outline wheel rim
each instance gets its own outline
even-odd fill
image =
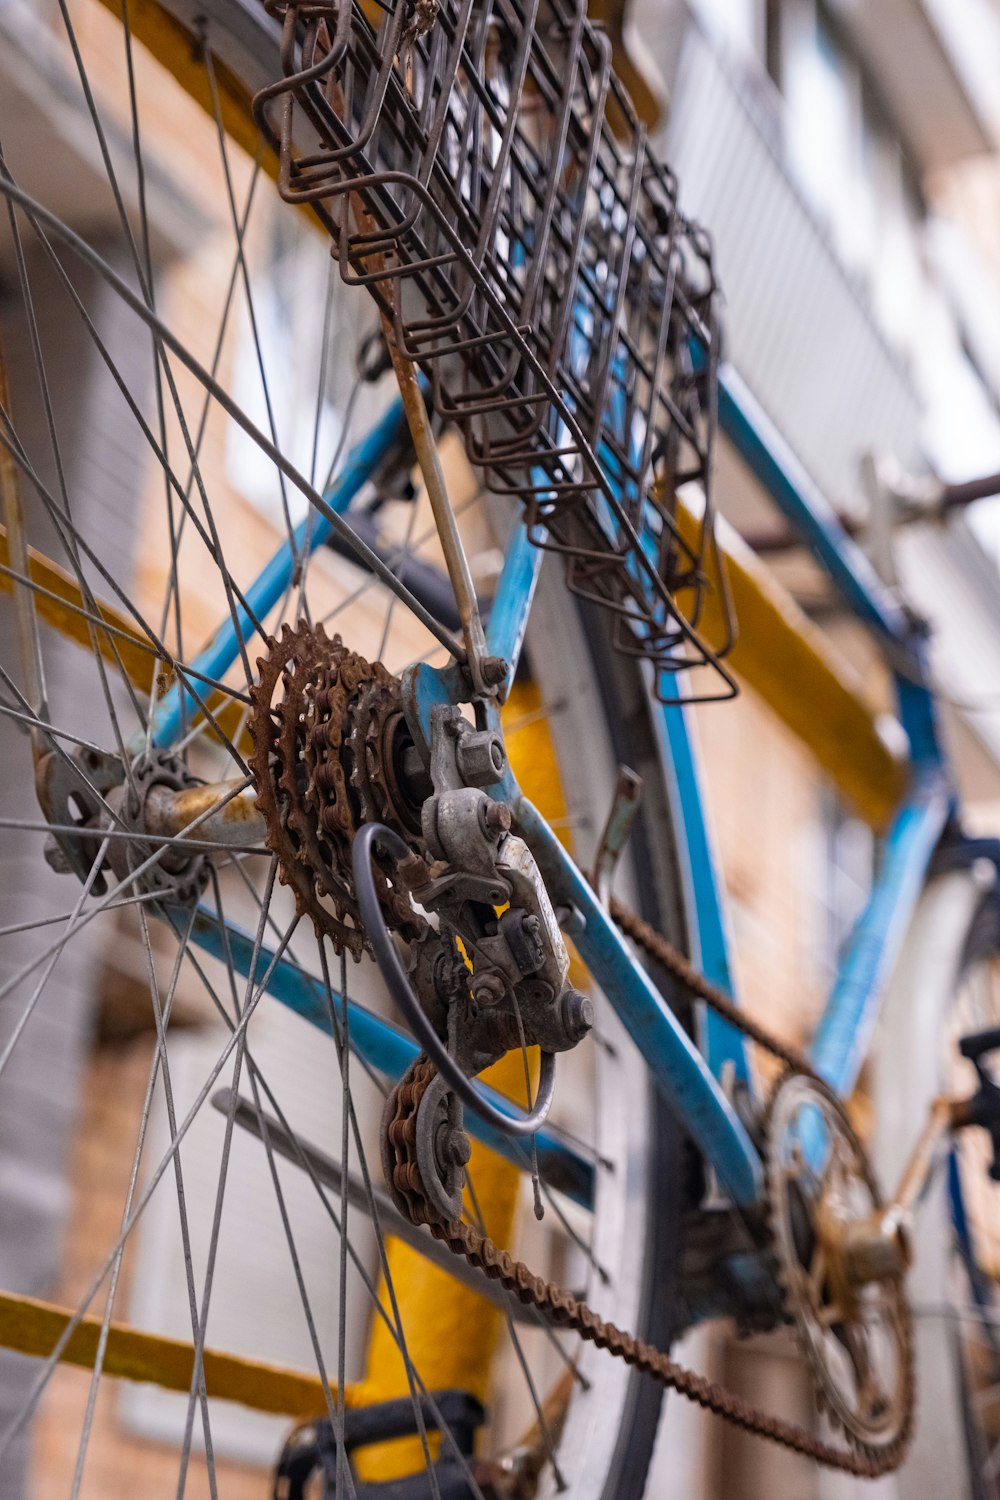
[[[58,439],[49,434],[31,451],[21,447],[24,429],[15,423],[4,429],[8,448],[15,449],[24,481],[37,489],[35,510],[56,533],[62,556],[75,576],[84,614],[94,614],[98,594],[110,595],[120,609],[129,630],[140,636],[137,650],[145,650],[151,668],[158,656],[180,662],[189,656],[191,640],[198,640],[202,617],[190,602],[184,582],[196,546],[206,555],[212,549],[228,559],[241,549],[220,530],[204,475],[208,464],[201,459],[202,420],[210,442],[220,434],[207,404],[203,420],[201,393],[179,385],[179,376],[169,360],[161,355],[154,392],[132,393],[133,411],[125,405],[121,421],[134,422],[142,414],[148,423],[142,441],[147,455],[154,445],[162,447],[162,434],[158,431],[158,406],[165,408],[176,429],[180,411],[188,434],[172,430],[171,465],[173,477],[160,497],[161,525],[167,534],[166,567],[151,566],[148,536],[143,539],[146,573],[159,571],[161,583],[155,609],[130,609],[130,588],[114,589],[126,568],[108,547],[107,517],[72,511],[68,488],[64,493],[57,463],[55,479],[49,484],[40,470],[43,461],[51,466]],[[608,1170],[602,1180],[595,1221],[603,1231],[588,1263],[588,1289],[592,1288],[602,1312],[627,1324],[640,1304],[641,1253],[631,1250],[645,1243],[642,1218],[645,1191],[639,1184],[649,1179],[635,1144],[650,1136],[650,1107],[643,1066],[632,1048],[620,1037],[615,1040],[615,1055],[602,1051],[599,1057],[598,1097],[613,1095],[625,1113],[610,1112],[602,1122],[597,1154],[613,1162],[627,1161],[628,1172]],[[149,995],[156,1051],[155,1066],[149,1073],[148,1102],[141,1105],[138,1158],[161,1126],[164,1142],[187,1128],[183,1101],[188,1097],[177,1075],[184,1071],[180,1060],[172,1062],[166,1045],[170,1019],[186,982],[181,976],[190,962],[191,936],[181,921],[177,950],[161,954],[157,935],[166,929],[154,919],[153,908],[159,910],[163,892],[141,891],[137,901],[131,902],[137,860],[155,869],[169,866],[168,841],[156,843],[155,836],[141,837],[134,829],[116,826],[113,832],[127,837],[131,866],[117,880],[117,892],[105,899],[109,906],[130,900],[140,945],[150,968]],[[68,705],[60,712],[60,724],[68,733],[81,732],[81,699],[93,698],[92,730],[84,726],[83,734],[94,743],[114,747],[145,731],[148,745],[149,704],[136,686],[122,688],[116,672],[121,645],[101,635],[100,646],[111,656],[114,664],[106,671],[96,655],[74,689],[66,693]],[[245,762],[238,745],[246,712],[245,690],[253,674],[253,650],[246,650],[243,671],[226,683],[188,680],[190,686],[206,698],[209,694],[212,713],[229,746],[212,745],[204,727],[188,721],[181,742],[188,766],[194,763],[199,779],[245,778]],[[249,913],[251,927],[274,914],[279,925],[268,933],[263,926],[260,935],[266,935],[272,951],[281,947],[291,922],[291,910],[274,895],[274,871],[257,881],[257,893],[250,891],[244,866],[262,858],[232,843],[226,850],[216,850],[221,876],[215,866],[207,874],[204,901],[215,906],[220,919],[236,908]],[[228,1026],[235,1027],[210,1066],[214,1070],[223,1056],[227,1063],[238,1057],[244,1079],[252,1077],[255,1103],[273,1112],[279,1108],[266,1077],[255,1075],[256,1064],[245,1048],[245,1038],[250,1035],[249,1013],[262,1003],[253,986],[249,986],[234,971],[226,975],[212,999],[228,1016]],[[590,1390],[601,1393],[601,1402],[579,1399],[570,1404],[565,1448],[575,1455],[589,1452],[586,1481],[598,1486],[602,1464],[609,1453],[606,1419],[602,1424],[591,1420],[587,1415],[600,1407],[604,1414],[623,1409],[624,1396],[612,1398],[613,1389],[625,1392],[628,1377],[596,1373]],[[67,955],[81,951],[89,928],[92,935],[104,918],[91,916],[96,904],[88,899],[77,910],[79,887],[71,888],[68,902],[65,883],[51,888],[61,892],[57,913],[70,906],[68,926],[75,926],[74,942],[64,942],[60,933],[60,946],[49,942],[47,950],[34,949],[23,961],[11,963],[14,973],[31,965],[21,979],[29,985],[28,997],[13,1030],[22,1024],[30,1035],[32,1015],[45,1016],[44,986],[31,998],[48,958],[36,962],[39,951],[50,951],[65,964]],[[346,599],[351,604],[345,618],[362,621],[373,643],[351,640],[380,659],[398,646],[398,638],[404,634],[401,609],[383,608],[374,620],[362,613],[371,601],[373,585],[355,583],[353,588],[344,587],[340,578],[332,607],[342,611]],[[219,1231],[210,1232],[202,1281],[198,1280],[189,1266],[182,1274],[182,1299],[192,1303],[191,1329],[196,1343],[211,1342],[211,1319],[205,1325],[202,1313],[210,1308],[205,1286],[214,1286],[212,1296],[218,1301],[218,1285],[224,1269],[219,1261]],[[247,204],[263,191],[245,165],[238,170],[230,147],[221,158],[223,190],[220,195],[229,207],[232,228],[241,224]],[[187,1468],[188,1453],[200,1428],[202,1445],[211,1453],[211,1422],[207,1414],[207,1402],[196,1392],[186,1404],[180,1467]],[[224,615],[227,604],[234,609],[240,602],[239,585],[253,576],[253,567],[243,557],[220,569],[222,588],[217,588],[219,613]],[[239,248],[231,257],[228,281],[245,300],[253,296],[253,284],[248,269],[253,219],[248,220],[250,228],[239,233]],[[34,264],[24,263],[21,280],[23,323],[28,327],[27,342],[33,341],[30,328],[42,299],[40,274]],[[73,290],[82,298],[83,279],[71,270],[64,274],[51,266],[44,248],[37,252],[56,291],[76,317],[79,310],[73,306]],[[150,1182],[169,1179],[175,1173],[172,1159],[161,1157],[163,1172],[151,1175],[148,1161],[128,1197],[127,1219],[151,1192]],[[81,1415],[82,1441],[73,1459],[75,1489],[82,1482],[95,1405],[97,1383],[92,1387]],[[282,607],[291,620],[309,597],[309,573],[320,570],[318,563],[303,567],[306,577],[299,580]],[[146,252],[150,226],[143,217],[135,248],[133,275],[141,280],[149,272]],[[44,721],[40,714],[31,716],[10,676],[4,676],[10,696],[8,722],[14,722],[14,713]],[[101,1284],[99,1301],[94,1305],[99,1311],[109,1285],[118,1286],[122,1256],[113,1254],[106,1268],[108,1276]],[[343,1346],[326,1361],[331,1385],[344,1378],[347,1361]],[[17,835],[34,835],[39,844],[41,816],[23,818],[24,801],[29,795],[26,787],[19,813],[23,825]],[[283,485],[275,475],[282,525],[290,531],[294,518]],[[418,508],[412,507],[402,546],[404,557],[411,555],[419,538],[413,524]],[[603,1284],[594,1269],[594,1261],[623,1268],[617,1283]],[[46,399],[52,393],[45,350],[40,342],[37,374],[46,387]],[[577,717],[572,737],[578,745],[585,745],[592,725]],[[220,1174],[220,1185],[212,1203],[213,1220],[217,1213],[222,1224],[225,1178]],[[319,481],[322,465],[321,444],[316,443],[311,455],[311,477]],[[307,961],[301,934],[288,938],[292,951]],[[143,141],[140,103],[132,130],[136,139]],[[74,659],[64,657],[59,665],[71,677],[74,675]],[[181,1226],[181,1241],[191,1240],[194,1221]],[[50,641],[44,643],[50,669],[57,663]],[[585,811],[593,819],[604,811],[595,800]],[[327,974],[328,988],[336,989],[339,981],[335,966],[332,974]],[[252,324],[260,317],[258,299],[251,316],[246,307],[244,314]],[[261,890],[265,893],[267,910],[261,915],[256,907]],[[18,925],[22,930],[7,935],[23,942],[26,929],[22,918]],[[182,849],[189,855],[189,845],[175,842],[179,866],[185,862],[179,857]],[[234,1128],[226,1126],[226,1162]],[[42,1384],[28,1398],[33,1405],[43,1394]],[[227,320],[232,314],[232,299],[227,295],[224,311]],[[269,427],[273,413],[266,409],[260,425]],[[130,763],[126,790],[133,790],[134,773]],[[342,1131],[349,1139],[351,1123],[345,1113]],[[590,1446],[579,1442],[579,1433],[591,1434]],[[163,1113],[158,1125],[156,1114],[149,1125],[151,1107]],[[155,593],[146,580],[143,587],[150,601]],[[22,220],[19,231],[27,238],[31,229]],[[307,1323],[316,1323],[308,1308],[302,1308]],[[110,1312],[116,1305],[114,1296],[103,1302]],[[128,38],[122,60],[131,62]],[[110,556],[110,564],[101,571],[102,556]],[[603,1447],[592,1435],[604,1431]],[[310,1338],[319,1342],[318,1330],[310,1328]],[[12,1070],[18,1049],[10,1049]],[[92,850],[91,866],[96,866],[97,849]],[[204,998],[204,975],[197,981]],[[207,339],[210,357],[215,336]],[[323,310],[325,323],[329,320],[329,305]],[[221,1069],[213,1082],[225,1081]],[[604,1023],[610,1031],[614,1026],[609,1016]],[[200,1079],[194,1097],[204,1091]],[[263,401],[267,409],[273,387]],[[89,957],[94,964],[98,962],[96,950]],[[608,775],[603,784],[610,787],[613,779]],[[315,428],[318,430],[321,414],[315,416]],[[614,768],[605,752],[604,764]],[[134,259],[127,248],[124,260]],[[117,922],[125,908],[118,906]],[[329,589],[329,578],[320,580]],[[182,1260],[188,1255],[182,1244]],[[510,1439],[499,1442],[501,1450]],[[643,1086],[633,1086],[641,1077]]]

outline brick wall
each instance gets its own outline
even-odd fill
[[[84,1296],[113,1243],[127,1193],[131,1153],[147,1084],[153,1047],[148,1036],[130,1043],[101,1045],[93,1053],[87,1073],[70,1167],[71,1210],[61,1275],[55,1293],[56,1300],[73,1307]],[[132,1438],[117,1419],[120,1382],[106,1379],[100,1382],[80,1493],[84,1500],[153,1500],[176,1494],[178,1467],[176,1447]],[[91,1380],[89,1371],[62,1366],[53,1378],[33,1429],[33,1459],[29,1494],[32,1500],[64,1500],[76,1466]],[[270,1493],[267,1475],[258,1469],[220,1459],[215,1462],[219,1493],[227,1500],[265,1500]],[[193,1453],[186,1493],[193,1500],[204,1500],[209,1494],[206,1463],[200,1452]],[[129,1248],[123,1258],[115,1317],[124,1316],[131,1287],[134,1256]],[[103,1313],[104,1299],[100,1295],[91,1306],[95,1316]]]
[[[731,919],[737,977],[747,1006],[789,1036],[800,1037],[819,1008],[822,984],[815,963],[821,920],[818,893],[822,863],[816,832],[822,786],[802,749],[749,692],[735,704],[702,708],[694,716]],[[74,1130],[66,1250],[52,1295],[71,1305],[79,1297],[116,1234],[151,1056],[149,1032],[128,1043],[103,1041],[92,1051]],[[233,263],[233,239],[226,215],[223,180],[210,131],[199,111],[140,49],[137,58],[147,146],[204,215],[204,228],[185,263],[173,266],[161,279],[159,306],[175,331],[206,364],[211,361],[219,311]],[[100,1500],[174,1495],[176,1484],[176,1449],[131,1437],[119,1419],[116,1383],[104,1380],[97,1403],[82,1494]],[[267,519],[241,502],[227,476],[227,419],[214,409],[208,421],[201,459],[228,562],[238,577],[249,578],[274,548],[277,532]],[[65,1495],[74,1465],[89,1383],[87,1373],[63,1368],[53,1380],[34,1428],[31,1494],[34,1500]],[[152,610],[163,597],[170,548],[161,478],[150,464],[126,463],[107,445],[117,494],[129,514],[139,492],[135,575],[137,596]],[[111,117],[128,123],[122,86],[121,32],[102,6],[90,2],[74,8],[88,65]],[[183,552],[185,639],[188,650],[206,636],[226,607],[210,557],[189,526]],[[265,1471],[221,1462],[219,1483],[227,1500],[264,1500],[269,1484]],[[358,575],[348,563],[323,553],[312,566],[331,607],[356,585]],[[374,655],[384,622],[372,593],[351,612],[351,646]],[[387,656],[391,665],[414,654],[414,641],[399,610]],[[178,369],[178,387],[188,414],[200,412],[201,393],[194,379]],[[174,418],[169,417],[169,450],[183,483],[188,473],[184,446]],[[250,181],[251,163],[232,151],[236,196],[241,202]],[[221,359],[221,379],[230,377],[240,345],[236,320]],[[204,1463],[195,1456],[187,1494],[208,1494]],[[116,1309],[119,1316],[127,1309],[133,1266],[127,1253]],[[110,960],[119,1003],[128,1011],[127,983]],[[138,986],[134,1004],[149,1007]]]

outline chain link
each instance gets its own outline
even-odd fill
[[[312,917],[318,935],[359,956],[363,941],[343,853],[353,838],[343,773],[327,742],[341,743],[350,693],[383,682],[378,670],[345,650],[341,641],[302,627],[268,643],[250,721],[255,746],[252,763],[259,804],[268,826],[268,842],[279,858],[282,880],[292,886],[299,909]],[[897,1438],[890,1444],[844,1450],[815,1436],[810,1430],[772,1415],[672,1359],[663,1351],[601,1319],[585,1302],[537,1275],[468,1223],[442,1220],[427,1198],[416,1156],[416,1120],[421,1098],[435,1076],[433,1064],[421,1054],[390,1094],[383,1122],[383,1156],[389,1187],[398,1208],[416,1223],[425,1223],[439,1241],[559,1328],[567,1328],[730,1423],[824,1464],[869,1479],[896,1469],[906,1451],[912,1423],[913,1383],[911,1350],[905,1350],[907,1415]],[[690,993],[790,1070],[822,1083],[803,1054],[748,1017],[675,946],[617,899],[611,898],[610,914],[625,936]],[[412,933],[413,912],[394,909],[392,891],[385,889],[386,919]],[[305,760],[310,772],[308,788],[301,786],[297,768]],[[319,899],[320,893],[333,900],[335,915]],[[279,681],[285,689],[282,700],[274,702]],[[311,807],[308,798],[313,788],[320,794]]]
[[[914,1393],[912,1351],[906,1348],[906,1416],[896,1440],[882,1446],[862,1445],[846,1450],[822,1439],[803,1426],[777,1417],[676,1361],[654,1346],[606,1321],[579,1298],[539,1276],[473,1226],[458,1220],[443,1222],[427,1200],[416,1161],[416,1117],[420,1099],[435,1075],[433,1064],[421,1054],[389,1097],[385,1118],[387,1175],[396,1203],[414,1222],[427,1224],[435,1238],[525,1304],[533,1306],[555,1328],[568,1329],[693,1402],[747,1432],[776,1443],[821,1464],[864,1478],[876,1478],[899,1467],[911,1436]],[[742,1013],[722,992],[698,973],[682,953],[621,902],[612,899],[611,915],[624,933],[691,992],[792,1071],[818,1078],[803,1055]]]

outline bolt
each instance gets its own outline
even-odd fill
[[[506,992],[506,986],[499,974],[489,972],[473,978],[472,993],[474,1002],[478,1005],[487,1008],[496,1004],[503,999]]]
[[[509,673],[509,665],[503,657],[489,656],[482,659],[480,666],[481,674],[484,682],[490,686],[497,686],[504,682]]]
[[[498,835],[506,833],[510,830],[512,822],[512,815],[509,807],[504,803],[491,800],[485,804],[484,818],[485,826],[487,831]]]
[[[594,1017],[593,1005],[589,998],[577,990],[568,987],[563,996],[561,1011],[563,1024],[568,1037],[574,1045],[583,1039],[593,1027]]]
[[[453,1130],[448,1133],[445,1141],[443,1154],[447,1163],[459,1167],[465,1167],[471,1158],[471,1143],[465,1131]]]

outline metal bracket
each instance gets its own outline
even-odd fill
[[[481,1493],[480,1482],[489,1482],[472,1455],[475,1432],[485,1421],[484,1408],[469,1394],[456,1390],[446,1390],[421,1400],[423,1422],[428,1431],[449,1433],[434,1467],[435,1493],[443,1500],[469,1500]],[[330,1419],[310,1421],[295,1429],[284,1445],[275,1475],[274,1494],[284,1500],[306,1500],[307,1495],[322,1500],[339,1500],[338,1478],[337,1433]],[[348,1455],[360,1448],[418,1434],[417,1413],[411,1399],[401,1399],[367,1406],[348,1407],[343,1413],[343,1445]],[[427,1471],[423,1467],[418,1474],[384,1482],[360,1483],[351,1470],[349,1492],[359,1500],[424,1500],[432,1490]],[[317,1477],[322,1478],[322,1489],[314,1489],[310,1483]]]
[[[640,808],[643,786],[642,777],[625,765],[619,767],[618,777],[610,809],[600,839],[593,869],[592,883],[602,905],[607,906],[615,871],[626,846]]]

